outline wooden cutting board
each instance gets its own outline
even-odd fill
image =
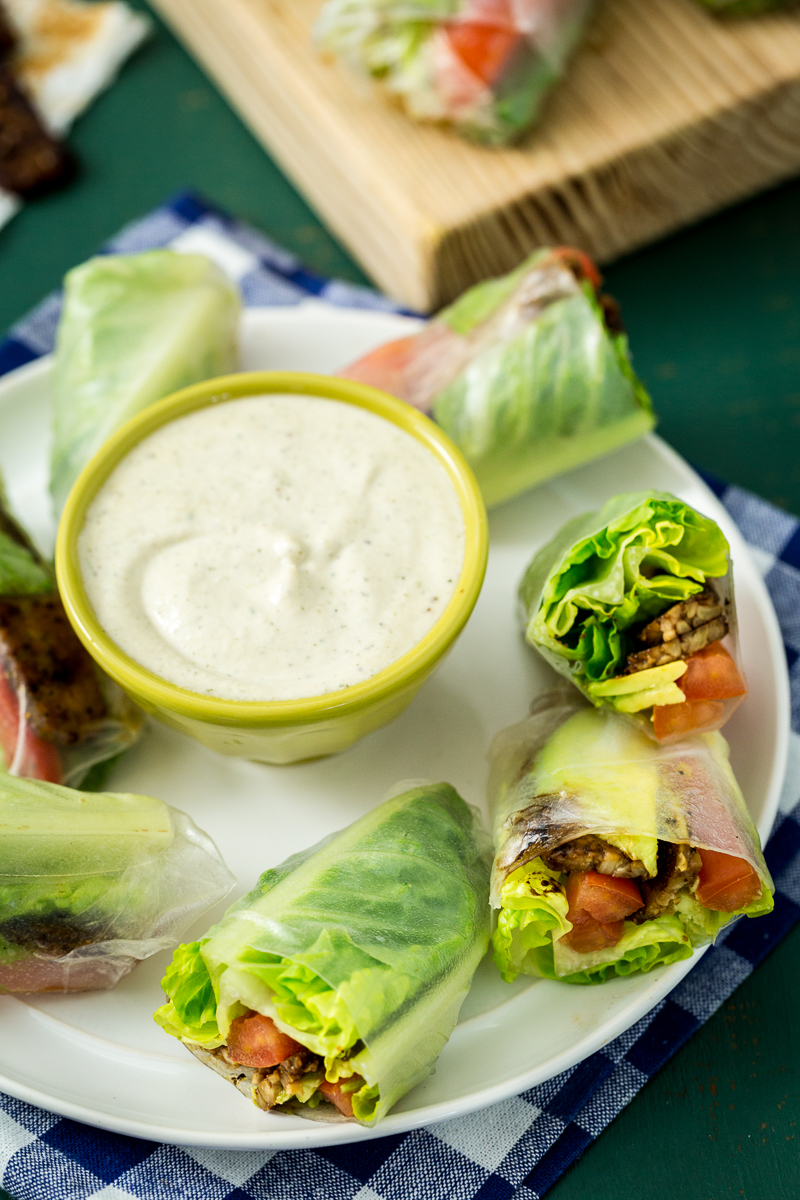
[[[311,43],[311,30],[322,0],[153,0],[158,8],[222,87],[252,129],[377,283],[388,292],[418,310],[436,308],[478,279],[507,270],[538,244],[575,243],[605,261],[800,171],[800,15],[782,14],[734,23],[721,22],[690,0],[604,0],[568,76],[552,97],[540,126],[520,146],[502,151],[471,145],[448,131],[415,124],[383,97],[377,86],[320,57]]]

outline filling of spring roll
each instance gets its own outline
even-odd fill
[[[759,916],[773,908],[771,884],[754,830],[729,763],[726,743],[719,733],[698,736],[673,749],[658,747],[612,713],[560,710],[567,715],[509,787],[501,786],[496,798],[498,851],[495,867],[495,902],[500,909],[493,939],[496,963],[507,981],[522,973],[580,983],[595,983],[688,958],[696,947],[711,941],[736,915]],[[521,739],[519,754],[525,755],[525,738],[536,737],[536,716],[506,734]],[[515,770],[508,759],[500,772]]]
[[[734,633],[728,545],[717,524],[666,493],[642,493],[615,497],[593,518],[576,517],[533,562],[522,585],[522,598],[528,609],[542,583],[542,560],[555,559],[528,627],[529,640],[557,656],[593,704],[644,717],[658,740],[718,727],[729,714],[730,704],[746,694],[746,684],[724,640]]]
[[[156,1020],[167,1032],[182,1038],[200,1059],[234,1083],[262,1110],[301,1106],[313,1110],[328,1101],[344,1116],[367,1122],[373,1120],[380,1097],[379,1085],[368,1083],[365,1076],[371,1076],[370,1056],[340,995],[309,968],[276,955],[253,951],[247,966],[270,991],[272,1016],[237,1004],[238,1011],[224,1038],[216,1021],[217,1002],[209,973],[200,952],[201,942],[180,946],[163,982],[171,1000],[156,1013]]]

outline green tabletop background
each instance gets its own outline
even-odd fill
[[[800,182],[792,182],[614,264],[606,270],[607,287],[621,302],[638,370],[649,386],[660,418],[659,432],[693,463],[800,514]],[[262,229],[322,273],[368,283],[362,272],[260,147],[203,72],[157,19],[154,37],[126,66],[117,82],[78,123],[70,140],[82,164],[81,176],[68,190],[27,206],[0,235],[0,330],[17,319],[124,223],[147,212],[176,191],[191,188]],[[641,1092],[549,1194],[551,1200],[634,1198],[641,1200],[798,1200],[800,1193],[800,1032],[800,931],[799,927]]]

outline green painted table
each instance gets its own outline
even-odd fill
[[[800,182],[792,183],[618,263],[607,271],[607,285],[622,303],[639,371],[650,387],[660,416],[660,433],[692,462],[800,513]],[[363,275],[248,133],[209,81],[160,24],[156,36],[125,69],[119,81],[79,123],[71,140],[83,164],[82,177],[67,191],[29,206],[0,235],[0,329],[19,317],[122,224],[152,208],[173,192],[190,186],[263,230],[321,272],[364,282]],[[674,1059],[656,1076],[550,1193],[552,1200],[611,1199],[636,1195],[637,1200],[799,1200],[800,1188],[800,1038],[797,998],[800,993],[800,928],[786,940]]]

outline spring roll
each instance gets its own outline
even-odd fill
[[[488,887],[491,855],[477,815],[447,783],[411,786],[336,835],[268,871],[201,941],[179,947],[162,983],[169,1001],[155,1013],[156,1022],[183,1042],[204,1063],[230,1080],[261,1109],[324,1119],[352,1119],[369,1126],[382,1117],[400,1097],[429,1074],[452,1031],[475,970],[489,943]]]
[[[236,369],[236,336],[241,305],[235,287],[215,264],[202,255],[156,250],[130,255],[107,255],[93,258],[68,273],[64,282],[64,304],[58,330],[54,366],[53,440],[50,487],[56,513],[60,512],[76,476],[108,437],[137,412],[180,388]]]
[[[86,782],[90,770],[97,782],[103,767],[134,743],[143,727],[144,716],[95,664],[68,622],[50,567],[8,509],[0,479],[0,768],[16,775],[76,786]]]
[[[616,495],[597,512],[584,514],[567,523],[532,560],[519,587],[527,640],[596,706],[625,714],[649,736],[664,742],[722,727],[747,692],[740,659],[729,545],[716,523],[668,493],[642,492]]]
[[[390,95],[399,99],[410,116],[418,120],[446,123],[471,140],[497,146],[515,141],[538,120],[546,97],[563,73],[584,32],[594,5],[593,0],[326,0],[315,28],[318,44],[362,73],[376,78]]]
[[[83,792],[50,783],[0,774],[0,992],[26,993],[80,991],[111,988],[142,959],[173,946],[191,922],[228,893],[234,881],[210,838],[182,813],[148,796]]]
[[[416,335],[383,345],[346,369],[341,374],[388,391],[434,417],[470,461],[488,506],[499,503],[554,475],[602,455],[651,430],[654,422],[649,396],[634,373],[617,304],[600,293],[601,278],[590,258],[576,250],[563,247],[538,251],[508,275],[474,286]]]
[[[594,710],[569,693],[553,693],[536,703],[530,718],[498,735],[492,746],[490,788],[496,854],[492,878],[492,906],[499,911],[493,939],[495,963],[508,982],[521,973],[576,983],[596,983],[685,959],[738,916],[756,917],[773,909],[773,885],[761,851],[758,835],[730,766],[728,744],[719,732],[695,735],[671,746],[658,746],[613,711]]]

